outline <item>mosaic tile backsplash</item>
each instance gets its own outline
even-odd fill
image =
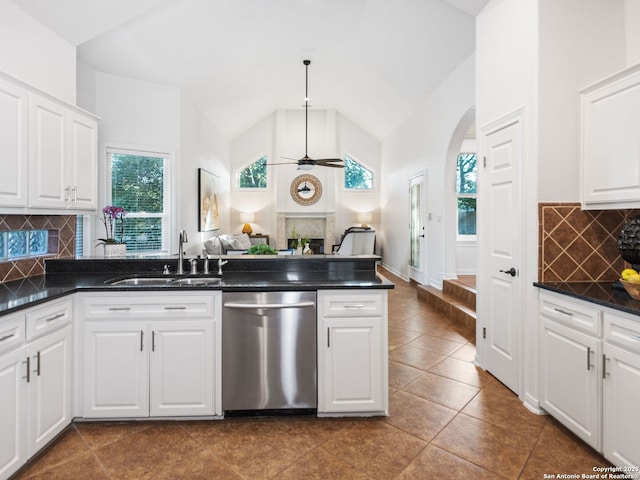
[[[598,210],[582,211],[579,203],[540,203],[538,207],[539,211],[539,231],[538,280],[542,282],[605,282],[618,280],[620,271],[629,265],[620,257],[617,245],[618,238],[625,223],[630,219],[640,214],[640,210]]]
[[[49,254],[37,257],[10,261],[0,261],[0,283],[43,274],[44,270],[44,259],[49,258],[75,258],[75,237],[76,229],[75,225],[76,217],[72,215],[0,215],[0,231],[17,230],[49,230]]]

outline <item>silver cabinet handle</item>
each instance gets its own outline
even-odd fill
[[[268,308],[273,309],[294,308],[307,307],[314,307],[316,303],[311,301],[309,302],[303,302],[287,304],[287,303],[260,304],[239,303],[229,302],[225,303],[224,307],[228,308],[243,309],[264,309]]]
[[[75,186],[71,188],[72,194],[72,200],[71,200],[75,205],[77,202],[77,186]]]
[[[590,371],[591,367],[593,367],[595,366],[591,364],[591,351],[590,347],[587,347],[587,370]]]
[[[126,306],[124,307],[109,307],[109,309],[107,310],[114,311],[127,311],[131,309],[131,307]]]
[[[573,313],[571,312],[569,312],[559,308],[554,308],[555,311],[565,315],[572,316],[573,316]]]
[[[155,352],[155,331],[152,331],[152,352]]]
[[[364,308],[367,306],[364,304],[347,304],[342,306],[344,307],[342,308],[349,309],[359,309]]]
[[[65,316],[65,313],[60,313],[58,314],[48,318],[45,320],[47,323],[53,321],[57,319]]]
[[[25,378],[28,384],[30,381],[30,357],[27,357],[25,362],[22,363],[26,363],[26,376],[21,377],[24,378]]]
[[[327,347],[330,348],[330,327],[327,327]]]
[[[605,354],[603,354],[603,379],[606,379],[607,376],[610,376],[610,372],[607,372],[607,368],[606,367],[607,363],[610,359],[607,358]]]
[[[38,351],[36,357],[36,364],[37,362],[36,369],[33,371],[38,375],[36,376],[40,376],[41,372],[41,356],[40,351]]]
[[[68,186],[66,187],[65,188],[65,192],[64,199],[65,203],[69,203],[70,201],[70,187]]]
[[[165,306],[164,309],[167,310],[185,310],[188,308],[185,306]]]
[[[10,334],[5,335],[1,337],[0,338],[0,342],[6,341],[7,340],[15,336],[16,335],[12,333]]]
[[[142,329],[140,332],[140,350],[142,353],[144,345],[143,342],[144,332]]]

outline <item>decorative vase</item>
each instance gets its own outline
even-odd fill
[[[309,244],[310,243],[306,243],[303,250],[303,254],[307,255],[309,254],[313,254],[313,251],[310,249]]]
[[[104,244],[104,254],[105,258],[116,257],[122,257],[126,256],[126,244]]]

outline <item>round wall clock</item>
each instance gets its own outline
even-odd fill
[[[292,182],[290,189],[290,194],[294,201],[301,205],[307,206],[316,203],[320,198],[322,194],[322,186],[320,180],[315,176],[308,174],[298,175]]]

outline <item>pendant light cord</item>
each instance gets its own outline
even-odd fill
[[[305,125],[305,159],[308,158],[307,148],[308,144],[308,109],[309,105],[308,88],[308,67],[311,62],[308,60],[304,60],[303,63],[305,66]]]

